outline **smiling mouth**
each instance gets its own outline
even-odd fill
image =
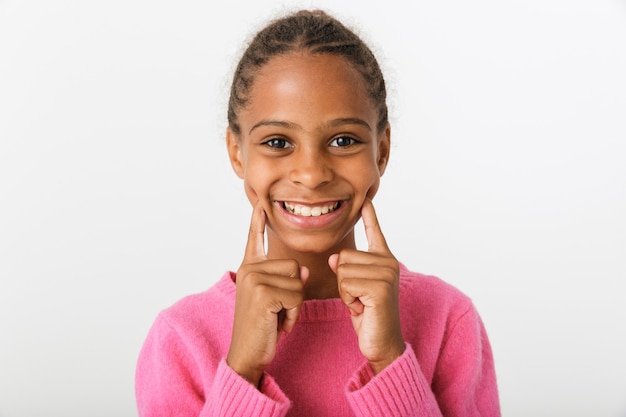
[[[282,203],[284,209],[290,213],[297,216],[310,217],[316,217],[331,213],[335,211],[340,207],[341,203],[342,202],[338,201],[337,202],[318,205],[305,205],[293,203],[285,202]]]

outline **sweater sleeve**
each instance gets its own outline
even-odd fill
[[[469,307],[459,318],[453,326],[442,347],[433,379],[433,389],[438,399],[443,415],[447,417],[497,417],[501,416],[493,356],[491,348],[484,325],[475,307],[471,303]]]
[[[202,360],[203,352],[194,351],[193,345],[185,343],[185,339],[163,316],[159,316],[149,333],[139,355],[136,371],[135,389],[139,417],[212,417],[216,416],[225,417],[253,416],[266,417],[284,417],[291,405],[288,399],[269,375],[264,375],[260,388],[257,389],[233,371],[222,358],[215,370],[199,368],[209,368],[208,363]],[[209,381],[204,386],[202,380]],[[213,377],[205,378],[212,373]]]
[[[451,327],[448,335],[442,346],[431,386],[421,370],[412,347],[408,344],[403,355],[379,374],[375,376],[368,363],[360,368],[351,379],[347,386],[348,401],[357,416],[385,417],[389,416],[438,417],[500,417],[500,411],[492,353],[483,324],[474,307],[470,307]]]
[[[441,417],[437,401],[429,385],[420,368],[412,347],[407,343],[405,351],[399,358],[377,375],[374,374],[368,363],[364,364],[353,376],[349,381],[347,387],[347,394],[348,400],[356,416],[361,417],[382,417],[395,416],[402,417],[406,416]]]

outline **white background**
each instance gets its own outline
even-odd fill
[[[398,1],[241,2],[117,0],[107,1],[0,1],[0,416],[136,416],[133,391],[134,365],[141,345],[156,314],[183,296],[206,289],[228,269],[238,268],[251,212],[239,182],[228,165],[224,145],[226,102],[230,76],[245,41],[271,17],[298,5],[327,8],[359,31],[378,55],[390,89],[393,154],[376,203],[382,226],[395,255],[412,269],[440,276],[472,297],[484,318],[494,349],[504,416],[625,417],[626,413],[626,155],[626,2],[622,0],[503,0]]]

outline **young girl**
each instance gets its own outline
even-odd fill
[[[232,167],[240,178],[253,208],[247,244],[238,272],[228,272],[208,291],[185,298],[158,315],[139,356],[136,379],[136,394],[140,416],[500,416],[499,405],[491,349],[481,320],[470,300],[456,289],[434,277],[411,272],[394,258],[381,231],[372,202],[389,159],[390,137],[384,80],[375,58],[361,39],[333,18],[321,11],[301,11],[273,22],[255,36],[242,57],[234,75],[228,111],[227,147]],[[368,243],[367,251],[356,250],[354,226],[361,217]]]

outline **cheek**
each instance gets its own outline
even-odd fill
[[[371,163],[364,164],[365,168],[359,171],[355,179],[355,186],[370,199],[374,197],[378,190],[380,183],[380,173],[378,169],[377,165]]]
[[[262,188],[261,190],[258,183],[260,178],[247,172],[243,179],[244,189],[247,197],[253,206],[257,201],[262,193]]]
[[[373,199],[377,192],[379,187],[380,182],[378,178],[369,188],[366,194],[369,199]]]
[[[245,191],[245,193],[248,199],[252,206],[256,206],[255,205],[258,200],[258,195],[255,190],[251,187],[247,185],[244,185]]]
[[[271,184],[271,176],[273,171],[270,167],[264,166],[257,161],[253,160],[249,160],[247,164],[243,179],[244,189],[248,200],[254,205],[260,198],[267,197],[269,188],[269,184]]]

